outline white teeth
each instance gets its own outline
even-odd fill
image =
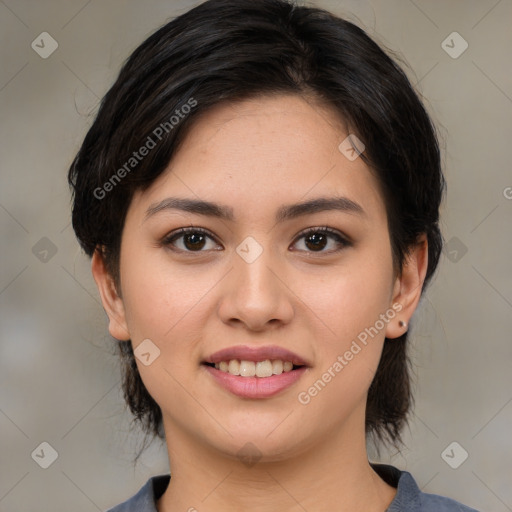
[[[247,361],[244,360],[240,361],[240,376],[247,377],[252,377],[256,375],[256,366],[254,362],[252,361]]]
[[[272,373],[278,375],[282,373],[283,371],[283,362],[280,360],[274,360],[272,363]]]
[[[256,366],[255,373],[257,377],[268,377],[272,375],[273,374],[273,370],[272,363],[270,360],[267,360],[263,361],[257,362],[255,366]]]
[[[234,359],[227,361],[222,361],[215,364],[215,368],[232,375],[247,377],[253,377],[255,376],[261,378],[269,377],[273,375],[279,375],[285,372],[290,372],[293,368],[293,363],[289,361],[275,360],[265,360],[256,362],[244,360],[239,361],[239,360]]]
[[[240,375],[240,362],[237,360],[230,360],[229,363],[228,368],[228,372],[233,375]]]

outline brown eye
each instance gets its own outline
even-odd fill
[[[305,238],[305,245],[310,249],[314,251],[321,250],[326,246],[328,242],[328,238],[325,234],[317,232],[309,235]]]
[[[328,227],[322,228],[310,228],[310,229],[298,236],[296,244],[301,240],[303,240],[303,248],[299,248],[298,250],[309,252],[324,253],[329,253],[336,252],[352,244],[338,232]],[[327,250],[323,250],[327,247]]]
[[[197,233],[192,233],[183,235],[183,243],[186,248],[190,250],[199,250],[203,248],[205,244],[205,238],[206,238],[203,234]]]
[[[197,228],[183,228],[175,232],[174,232],[167,236],[165,238],[162,242],[163,245],[169,246],[183,252],[205,252],[205,250],[214,249],[217,245],[212,236],[208,234],[205,230]],[[213,242],[213,247],[208,247],[208,241]]]

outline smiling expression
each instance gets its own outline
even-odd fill
[[[362,159],[349,160],[337,147],[348,135],[335,111],[291,94],[221,104],[207,111],[195,124],[167,168],[146,191],[136,193],[130,205],[123,230],[120,263],[122,307],[116,322],[111,322],[111,334],[120,339],[131,339],[134,348],[148,338],[161,353],[148,367],[136,360],[144,385],[161,408],[167,435],[201,442],[231,455],[250,440],[270,459],[297,453],[322,441],[328,432],[364,432],[364,417],[367,392],[378,364],[385,336],[394,337],[386,325],[307,406],[299,404],[297,394],[312,385],[350,347],[353,340],[389,309],[397,297],[398,283],[394,270],[384,201],[376,179]],[[273,377],[235,376],[214,365],[234,359],[256,361],[290,360],[295,356],[300,367]],[[212,356],[223,350],[227,351],[213,361]]]

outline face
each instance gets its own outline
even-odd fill
[[[162,409],[167,438],[179,437],[233,456],[249,441],[269,460],[278,460],[341,436],[345,439],[364,438],[364,416],[367,391],[377,368],[385,336],[395,337],[402,333],[397,330],[403,287],[394,274],[385,206],[376,180],[361,158],[350,159],[337,147],[348,135],[334,112],[296,96],[262,97],[216,107],[206,113],[194,126],[168,168],[145,192],[136,194],[130,206],[123,231],[120,262],[121,292],[117,321],[111,323],[111,333],[117,338],[129,337],[136,352],[144,355],[136,361],[145,386]],[[238,360],[244,361],[237,370],[248,376],[235,376],[225,371],[227,366],[236,374]],[[275,361],[288,361],[295,364],[291,372]]]

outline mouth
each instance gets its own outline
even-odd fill
[[[297,355],[285,349],[275,346],[254,348],[246,346],[240,346],[224,349],[213,354],[200,364],[215,380],[222,387],[231,393],[243,398],[255,399],[260,398],[266,398],[276,395],[298,381],[310,366],[306,361]]]
[[[296,365],[289,361],[285,361],[277,359],[272,360],[268,359],[261,361],[253,361],[232,359],[230,360],[225,360],[215,363],[204,362],[203,364],[234,376],[240,376],[246,378],[252,377],[263,378],[267,378],[275,375],[279,375],[302,368],[305,365]]]

